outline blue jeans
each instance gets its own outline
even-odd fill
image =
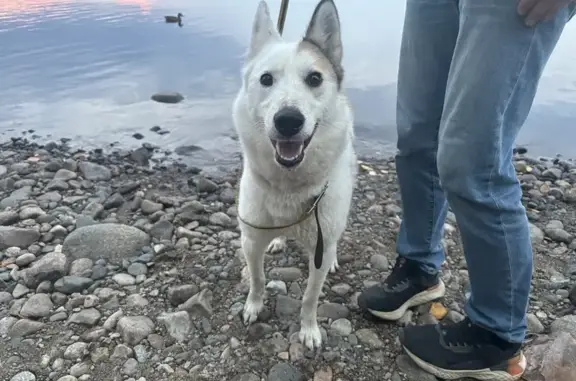
[[[516,137],[530,110],[543,69],[574,9],[565,8],[558,12],[554,19],[531,28],[525,26],[516,11],[517,0],[408,0],[401,48],[397,105],[398,153],[396,159],[398,177],[403,204],[403,218],[397,242],[398,255],[420,262],[425,270],[438,271],[444,259],[442,244],[443,228],[449,204],[456,217],[469,270],[471,295],[465,308],[468,317],[476,324],[486,328],[509,342],[523,342],[526,330],[526,313],[532,273],[532,252],[528,221],[521,200],[522,194],[512,161],[512,151]]]

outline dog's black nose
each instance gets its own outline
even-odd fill
[[[277,130],[282,136],[287,137],[291,137],[295,135],[300,132],[303,127],[305,120],[304,115],[297,109],[293,107],[286,107],[281,109],[275,114],[274,119],[274,123]]]

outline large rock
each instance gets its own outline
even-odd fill
[[[552,323],[550,327],[551,333],[555,334],[562,333],[567,333],[572,335],[576,340],[576,315],[568,315],[561,318],[557,319]]]
[[[524,378],[528,381],[539,381],[543,380],[550,381],[561,381],[576,380],[576,339],[568,333],[563,332],[551,338],[547,339],[543,342],[535,344],[526,349],[526,354],[528,365]]]
[[[36,242],[40,237],[40,233],[34,229],[28,228],[23,228],[8,226],[0,226],[0,250],[3,250],[9,247],[15,246],[21,248],[26,248]]]
[[[52,252],[45,255],[31,265],[33,266],[20,272],[20,278],[25,285],[31,288],[36,288],[42,281],[49,281],[53,282],[66,275],[68,268],[68,262],[66,257],[64,254],[57,252]]]
[[[84,258],[89,258],[93,260],[101,259],[105,259],[111,263],[120,265],[123,259],[140,254],[141,249],[149,244],[149,236],[144,232],[136,228],[126,225],[110,223],[99,224],[86,226],[77,229],[67,236],[63,245],[62,252],[75,259]]]

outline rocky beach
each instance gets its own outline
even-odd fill
[[[442,275],[448,291],[444,299],[408,312],[398,323],[380,323],[360,313],[356,300],[360,291],[384,278],[395,262],[394,243],[401,216],[394,160],[362,160],[348,226],[339,248],[340,271],[328,276],[318,310],[324,341],[322,349],[311,353],[298,342],[300,302],[309,270],[297,244],[291,242],[286,252],[266,255],[267,307],[258,322],[246,328],[240,316],[248,289],[245,279],[234,202],[240,165],[215,174],[181,164],[148,144],[134,151],[85,151],[69,148],[65,142],[38,144],[20,137],[0,144],[0,372],[0,381],[153,381],[178,380],[235,381],[433,381],[437,379],[419,370],[400,349],[396,332],[401,325],[461,319],[469,277],[454,216],[449,214],[445,231],[447,258]],[[528,321],[529,331],[525,347],[530,366],[524,378],[528,381],[564,381],[576,378],[576,162],[559,158],[534,158],[519,149],[514,158],[531,227],[535,264]]]

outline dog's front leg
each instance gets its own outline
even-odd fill
[[[317,320],[317,310],[319,297],[328,272],[332,266],[336,257],[336,244],[331,244],[324,249],[323,258],[323,262],[320,269],[315,268],[313,255],[310,256],[309,267],[309,275],[307,287],[303,296],[301,314],[301,329],[298,337],[303,345],[312,350],[316,347],[320,347],[322,343],[322,337]]]
[[[242,248],[247,264],[250,282],[250,290],[244,308],[243,316],[245,324],[250,324],[256,321],[259,313],[261,312],[264,306],[265,277],[264,268],[264,259],[266,247],[271,241],[264,235],[256,235],[248,237],[244,233],[242,236]]]

